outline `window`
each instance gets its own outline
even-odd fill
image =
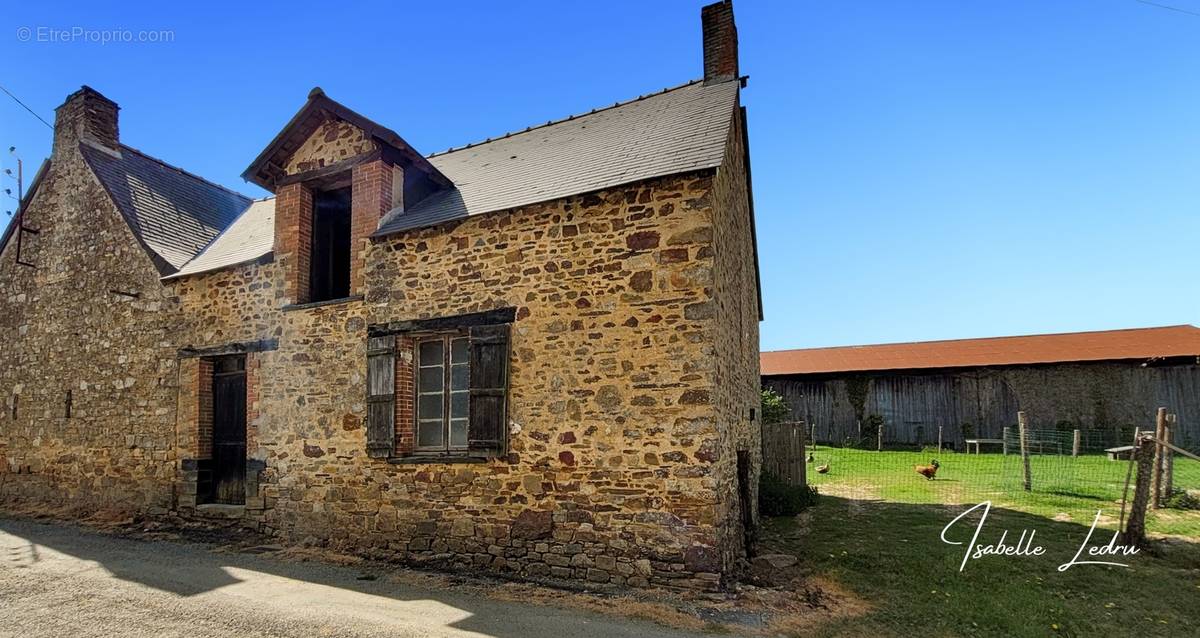
[[[350,295],[351,231],[351,189],[347,187],[328,191],[317,191],[313,193],[313,220],[310,258],[309,301],[315,302],[346,298]]]
[[[507,449],[510,334],[516,308],[501,309],[455,316],[393,322],[369,326],[366,347],[366,450],[369,457],[401,463],[414,463],[455,461],[476,462],[503,457]]]
[[[420,452],[465,452],[468,446],[469,398],[469,338],[461,335],[445,335],[429,338],[422,338],[416,342],[416,450]]]

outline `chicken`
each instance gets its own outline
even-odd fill
[[[825,474],[829,472],[830,468],[830,463],[826,462],[825,464],[821,465],[816,468],[816,472],[820,474]]]
[[[810,452],[807,457],[806,463],[813,463],[815,459],[812,452]]]
[[[939,462],[934,458],[929,465],[920,465],[914,466],[916,472],[926,477],[927,480],[933,480],[940,466]]]

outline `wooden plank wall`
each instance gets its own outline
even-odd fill
[[[1114,432],[1119,428],[1148,427],[1153,424],[1155,408],[1162,406],[1179,415],[1178,435],[1188,448],[1200,447],[1200,365],[1145,367],[1133,364],[1100,363],[974,369],[920,373],[871,373],[861,376],[867,380],[863,416],[880,415],[885,421],[885,441],[909,444],[936,444],[939,426],[943,427],[944,442],[961,450],[965,423],[977,437],[1000,438],[1003,426],[1015,427],[1017,410],[1026,410],[1033,428],[1053,428],[1066,421],[1083,430]],[[817,442],[839,442],[858,436],[858,424],[848,388],[863,381],[846,382],[854,377],[812,377],[764,377],[764,385],[778,391],[792,409],[791,419],[815,424]]]
[[[762,442],[763,448],[763,470],[772,474],[790,486],[802,486],[806,484],[805,441],[806,426],[799,422],[783,422],[785,423],[763,424]]]

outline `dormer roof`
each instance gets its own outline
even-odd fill
[[[382,149],[401,159],[407,168],[413,168],[427,175],[430,180],[443,187],[451,186],[451,182],[443,174],[393,130],[387,128],[361,115],[327,96],[321,88],[317,87],[310,91],[307,101],[242,174],[243,178],[273,192],[278,181],[287,175],[286,164],[301,146],[323,125],[331,120],[342,120],[362,130]]]

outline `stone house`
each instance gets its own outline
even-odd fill
[[[53,150],[0,244],[0,385],[0,499],[90,508],[130,507],[147,514],[232,519],[292,542],[318,543],[366,555],[454,568],[490,569],[528,578],[564,578],[632,586],[719,587],[747,555],[757,516],[755,502],[760,453],[757,419],[759,298],[749,161],[732,7],[728,0],[702,8],[704,78],[633,100],[438,154],[422,155],[397,134],[316,90],[243,174],[274,196],[255,201],[124,145],[118,136],[118,105],[86,86],[56,110]]]

